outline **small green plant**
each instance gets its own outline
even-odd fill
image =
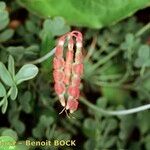
[[[31,64],[27,64],[22,66],[20,70],[15,74],[15,70],[14,61],[13,57],[10,54],[8,62],[8,70],[2,62],[0,62],[0,78],[2,82],[0,82],[0,98],[1,96],[0,106],[2,106],[2,113],[5,113],[8,105],[8,99],[10,96],[11,100],[15,100],[16,99],[18,94],[18,90],[17,86],[23,82],[29,80],[33,78],[37,75],[38,71],[38,69],[35,65]],[[3,83],[9,88],[8,90],[4,87]]]

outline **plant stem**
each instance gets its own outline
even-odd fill
[[[135,35],[137,37],[141,36],[141,35],[149,29],[150,29],[150,22],[147,24],[138,31]]]
[[[108,55],[106,56],[95,64],[94,66],[93,64],[93,68],[96,69],[101,65],[108,61],[109,60],[120,52],[120,49],[117,49],[115,50]]]
[[[105,110],[101,108],[99,108],[91,103],[84,98],[82,96],[80,99],[81,102],[89,107],[98,113],[100,113],[106,115],[116,115],[114,116],[126,115],[135,113],[150,109],[150,104],[148,104],[134,108],[125,110],[111,111]]]
[[[95,80],[102,81],[115,80],[116,80],[120,79],[123,75],[122,74],[118,74],[106,75],[102,75],[96,74],[98,75],[93,76]]]
[[[52,56],[55,52],[56,48],[53,48],[52,50],[40,58],[33,61],[27,63],[36,64],[40,63],[46,60]]]
[[[93,39],[91,45],[85,58],[86,61],[89,60],[89,59],[92,55],[95,49],[95,48],[97,41],[97,35],[96,33],[93,37]]]

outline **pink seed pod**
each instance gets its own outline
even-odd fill
[[[66,63],[71,64],[72,64],[73,60],[73,51],[67,51],[66,56]]]
[[[74,99],[78,99],[79,98],[80,90],[79,92],[79,87],[75,86],[69,86],[68,89],[68,95],[73,97]]]
[[[54,78],[54,80],[57,84],[57,81],[63,81],[65,76],[64,77],[64,73],[63,72],[58,70],[54,70],[53,74]]]
[[[65,91],[65,85],[62,83],[55,83],[54,87],[57,94],[60,95],[64,93]]]
[[[64,35],[58,39],[58,43],[57,44],[54,58],[53,62],[54,70],[53,75],[55,83],[54,87],[57,94],[59,98],[61,105],[66,108],[65,109],[70,111],[70,113],[72,113],[77,110],[78,106],[78,99],[80,94],[79,85],[80,87],[81,77],[83,73],[83,65],[82,46],[82,34],[78,31],[73,31]],[[66,46],[67,51],[66,52],[66,56],[62,56],[64,55],[65,43],[67,43],[67,48]],[[66,99],[64,98],[65,92],[67,95]]]
[[[81,78],[79,76],[75,76],[75,74],[72,79],[72,85],[78,87],[80,86]]]
[[[73,39],[70,35],[70,37],[67,38],[69,38],[68,45],[68,49],[69,51],[73,51],[74,43]]]
[[[83,57],[81,52],[79,50],[76,54],[75,60],[76,58],[75,62],[78,63],[82,63],[83,61]]]
[[[71,64],[66,64],[64,71],[65,72],[65,76],[64,83],[67,85],[69,85],[70,81],[71,71],[70,73],[71,68]]]
[[[72,72],[77,75],[80,76],[83,74],[83,64],[73,64],[72,68]]]
[[[61,59],[54,58],[53,63],[54,69],[61,69],[62,68],[63,70],[65,63],[64,59],[60,58]]]
[[[66,62],[64,70],[65,74],[65,78],[64,83],[68,85],[69,85],[70,81],[71,73],[73,58],[73,52],[68,50],[66,56]]]
[[[59,100],[62,106],[65,107],[66,103],[65,102],[64,94],[60,95],[59,96]]]
[[[56,47],[55,56],[58,58],[62,58],[63,54],[63,47],[62,46],[58,46]]]
[[[73,99],[69,99],[67,102],[66,110],[67,109],[68,110],[69,108],[70,112],[71,113],[72,113],[77,110],[79,102],[78,101]]]
[[[71,84],[70,83],[71,72],[73,59],[73,52],[74,42],[72,37],[68,34],[68,40],[69,38],[68,43],[68,51],[66,53],[66,62],[64,71],[65,73],[65,78],[64,83],[67,85]]]

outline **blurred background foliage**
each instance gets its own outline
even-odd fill
[[[59,3],[55,0],[44,0],[46,1],[40,0],[33,1],[27,0],[18,0],[18,2],[22,5],[26,7],[31,11],[41,16],[45,17],[56,16],[60,16],[64,17],[67,22],[71,25],[74,25],[87,27],[100,28],[107,25],[113,24],[119,20],[131,15],[136,11],[149,5],[149,0],[141,0],[143,1],[137,0],[128,1],[120,0],[121,1],[112,0],[85,0],[76,1],[72,0],[65,0],[59,1]],[[68,10],[69,8],[69,12],[68,14]]]
[[[44,1],[38,0],[35,6],[34,1],[24,0],[14,1],[7,0],[0,3],[0,104],[2,111],[0,115],[0,141],[17,141],[22,142],[27,139],[34,140],[38,140],[71,139],[76,140],[76,147],[28,147],[23,144],[18,144],[15,146],[0,146],[0,150],[10,149],[14,150],[43,149],[62,149],[69,150],[73,149],[98,150],[104,150],[108,149],[115,150],[127,149],[132,150],[150,150],[150,115],[149,110],[135,114],[123,116],[107,116],[95,111],[83,103],[83,98],[88,101],[99,109],[103,108],[107,110],[127,109],[150,103],[150,19],[150,8],[139,11],[133,16],[117,23],[116,22],[132,14],[139,9],[146,7],[150,2],[149,0],[118,1],[98,0],[88,1],[84,4],[83,0],[79,1],[70,1],[66,0],[59,3],[53,0],[46,0]],[[63,34],[72,30],[79,30],[83,33],[84,39],[84,74],[81,87],[81,92],[80,105],[78,111],[73,114],[75,118],[68,118],[65,114],[59,115],[62,108],[59,103],[53,87],[52,68],[52,57],[36,66],[32,64],[28,65],[25,63],[30,62],[43,56],[55,47],[56,39]],[[31,12],[27,11],[22,5],[28,8]],[[40,15],[46,17],[41,19]],[[27,80],[28,82],[20,83]]]

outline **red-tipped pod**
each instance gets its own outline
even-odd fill
[[[83,64],[73,64],[72,69],[73,73],[79,76],[81,76],[83,73]]]
[[[55,70],[59,69],[63,69],[65,64],[64,58],[63,60],[62,58],[60,59],[54,58],[53,63],[54,69],[57,69]]]
[[[55,83],[54,87],[57,94],[60,95],[64,93],[65,91],[65,85],[62,83]]]
[[[57,81],[61,81],[60,82],[64,80],[64,73],[63,72],[58,70],[54,70],[53,74],[54,78],[54,80],[57,84]]]
[[[59,38],[56,48],[55,55],[53,63],[54,69],[53,75],[54,77],[55,85],[54,87],[57,94],[59,98],[61,105],[71,112],[71,113],[78,109],[78,100],[80,93],[79,89],[82,73],[83,75],[83,67],[82,44],[82,34],[78,31],[73,31],[66,34]],[[66,50],[66,56],[63,56],[64,52],[63,52],[65,48],[66,48],[67,52]],[[67,100],[64,99],[64,96],[67,91]],[[67,43],[67,46],[68,47],[65,47],[65,43]],[[73,45],[75,44],[76,46]]]
[[[75,86],[69,86],[68,89],[68,95],[75,98],[76,99],[80,98],[79,97],[80,91],[79,92],[79,87]]]
[[[72,113],[77,110],[78,106],[78,104],[79,104],[77,100],[71,99],[70,98],[67,102],[66,109],[68,110],[69,108],[70,112],[71,113]]]

